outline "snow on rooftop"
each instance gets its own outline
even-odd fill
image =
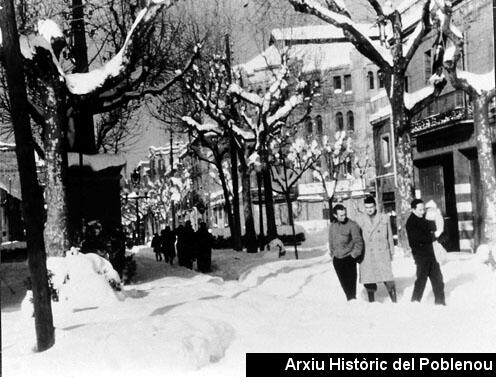
[[[458,77],[467,80],[469,84],[473,86],[480,95],[482,91],[489,91],[495,88],[495,71],[493,70],[483,74],[478,74],[470,72],[464,71],[457,71]]]
[[[337,39],[341,39],[345,38],[341,28],[336,27],[330,24],[326,24],[322,25],[317,25],[301,26],[285,28],[279,28],[273,29],[271,34],[274,40],[279,40],[293,41],[300,40],[314,40]],[[357,28],[363,33],[371,37],[378,36],[378,29],[372,24],[356,24]]]
[[[388,105],[381,108],[376,112],[370,115],[369,118],[369,122],[371,122],[371,123],[379,120],[384,117],[391,115],[391,107],[392,106]]]
[[[327,70],[352,64],[350,55],[354,48],[349,42],[341,42],[339,43],[298,44],[291,46],[288,50],[288,56],[290,61],[298,60],[302,62],[302,72],[306,73],[318,70]],[[261,54],[255,57],[246,63],[240,66],[244,68],[248,74],[252,74],[256,72],[280,66],[281,62],[281,57],[280,53],[276,47],[272,45]]]
[[[122,166],[126,164],[126,160],[124,156],[119,154],[105,154],[89,155],[83,154],[82,165],[91,167],[93,171],[99,171],[111,167],[117,167]],[[69,152],[68,155],[68,166],[79,166],[79,153]]]

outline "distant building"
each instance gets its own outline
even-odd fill
[[[15,150],[15,144],[11,143],[0,142],[0,227],[1,233],[0,235],[1,243],[15,241],[23,241],[25,237],[24,223],[22,218],[21,199],[21,193],[19,175],[17,165],[17,160]]]

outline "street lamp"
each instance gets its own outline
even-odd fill
[[[125,193],[126,201],[131,200],[135,200],[136,224],[135,236],[134,238],[136,243],[141,241],[140,226],[139,202],[140,199],[148,199],[148,192],[145,191],[143,196],[139,194],[139,186],[141,178],[139,171],[139,168],[136,168],[131,175],[131,179],[132,183],[136,190],[130,194]]]

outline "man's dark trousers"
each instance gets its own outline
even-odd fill
[[[356,261],[352,256],[348,256],[341,259],[334,257],[333,260],[333,264],[338,278],[347,298],[347,300],[356,299],[357,272]]]
[[[416,272],[416,279],[412,296],[412,301],[421,301],[428,277],[431,282],[436,304],[445,305],[444,284],[442,275],[439,264],[436,260],[434,256],[415,256],[414,258],[417,269]]]

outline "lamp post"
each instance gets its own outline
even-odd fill
[[[135,200],[136,224],[135,237],[135,242],[140,242],[141,238],[140,225],[139,200],[148,198],[148,194],[145,190],[144,195],[139,195],[139,186],[141,178],[138,167],[136,168],[131,175],[131,180],[135,188],[135,192],[130,194],[126,194],[126,200]]]

